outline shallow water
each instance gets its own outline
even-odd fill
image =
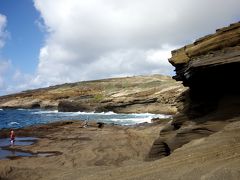
[[[4,139],[0,139],[0,160],[7,159],[13,159],[17,157],[45,157],[52,156],[56,154],[55,152],[43,152],[37,153],[25,152],[20,150],[12,149],[14,148],[10,148],[9,149],[10,145],[11,147],[9,138],[2,138]],[[19,137],[15,139],[14,147],[15,146],[26,146],[34,144],[38,138],[32,137]]]
[[[34,154],[27,152],[23,152],[12,149],[10,150],[6,150],[0,149],[0,159],[9,159],[17,157],[29,157],[34,156]]]
[[[15,157],[29,157],[34,155],[34,154],[27,152],[17,150],[13,149],[1,149],[3,148],[7,148],[11,146],[10,143],[10,139],[8,138],[2,138],[4,139],[0,139],[0,159],[7,159]],[[31,137],[19,137],[15,139],[15,140],[14,146],[25,146],[30,145],[36,142],[37,138]]]
[[[14,145],[19,146],[27,146],[32,144],[36,142],[37,138],[33,137],[18,137],[14,139],[16,140],[15,141]],[[0,147],[3,147],[10,146],[10,139],[8,138],[2,138],[4,139],[0,139]]]

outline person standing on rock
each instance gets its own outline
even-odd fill
[[[13,147],[15,140],[15,133],[12,129],[10,132],[10,142]]]

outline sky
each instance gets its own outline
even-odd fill
[[[166,1],[162,0],[52,0],[0,0],[0,95],[3,95],[30,89],[65,83],[104,78],[155,74],[174,75],[174,69],[168,61],[171,56],[171,51],[184,45],[191,43],[196,39],[207,34],[214,33],[216,29],[223,27],[235,22],[240,21],[240,0],[170,0]]]

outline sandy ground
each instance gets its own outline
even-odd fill
[[[96,179],[164,179],[180,179],[184,180],[193,179],[209,180],[216,179],[232,179],[236,180],[240,179],[240,121],[228,124],[223,130],[208,137],[195,140],[174,151],[170,156],[152,162],[144,161],[154,140],[158,137],[162,124],[157,124],[149,126],[129,127],[113,126],[109,125],[99,129],[94,123],[86,128],[82,128],[81,122],[72,123],[54,127],[47,130],[45,128],[35,129],[35,133],[42,136],[36,144],[21,148],[34,152],[43,152],[56,151],[63,154],[49,157],[28,157],[11,160],[0,160],[0,179],[26,179],[31,180],[38,179],[51,180],[58,179],[62,180],[75,179],[85,179],[89,180]],[[43,130],[45,133],[39,133]]]

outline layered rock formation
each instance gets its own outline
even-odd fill
[[[152,76],[141,76],[122,78],[117,78],[93,81],[89,81],[55,86],[47,88],[40,89],[22,92],[22,93],[0,97],[0,108],[34,108],[57,109],[60,111],[68,112],[81,111],[96,111],[100,112],[107,111],[113,111],[119,113],[142,113],[146,112],[153,113],[174,114],[177,112],[176,103],[176,99],[185,89],[180,82],[177,82],[170,77],[158,75],[154,75]]]
[[[154,159],[166,156],[171,152],[189,142],[195,139],[206,137],[223,129],[228,124],[239,120],[240,98],[240,89],[238,83],[240,64],[240,24],[239,22],[217,30],[215,34],[206,36],[197,40],[192,44],[187,45],[179,49],[172,51],[172,56],[169,60],[172,65],[176,68],[176,74],[173,78],[178,81],[182,81],[185,86],[189,87],[189,90],[180,97],[178,107],[180,112],[174,118],[172,122],[167,125],[161,130],[159,138],[155,141],[149,154],[149,158]]]
[[[172,51],[172,57],[168,60],[172,65],[176,67],[176,76],[173,78],[179,81],[183,81],[184,84],[191,87],[197,83],[197,84],[201,83],[206,83],[206,79],[202,78],[204,80],[201,82],[197,81],[204,75],[203,71],[208,69],[215,70],[217,66],[227,65],[239,62],[240,52],[240,23],[236,23],[231,25],[227,27],[217,30],[215,34],[209,35],[206,36],[197,40],[192,44],[187,45],[179,49]],[[201,77],[197,77],[200,75]],[[209,76],[210,78],[213,76]]]

